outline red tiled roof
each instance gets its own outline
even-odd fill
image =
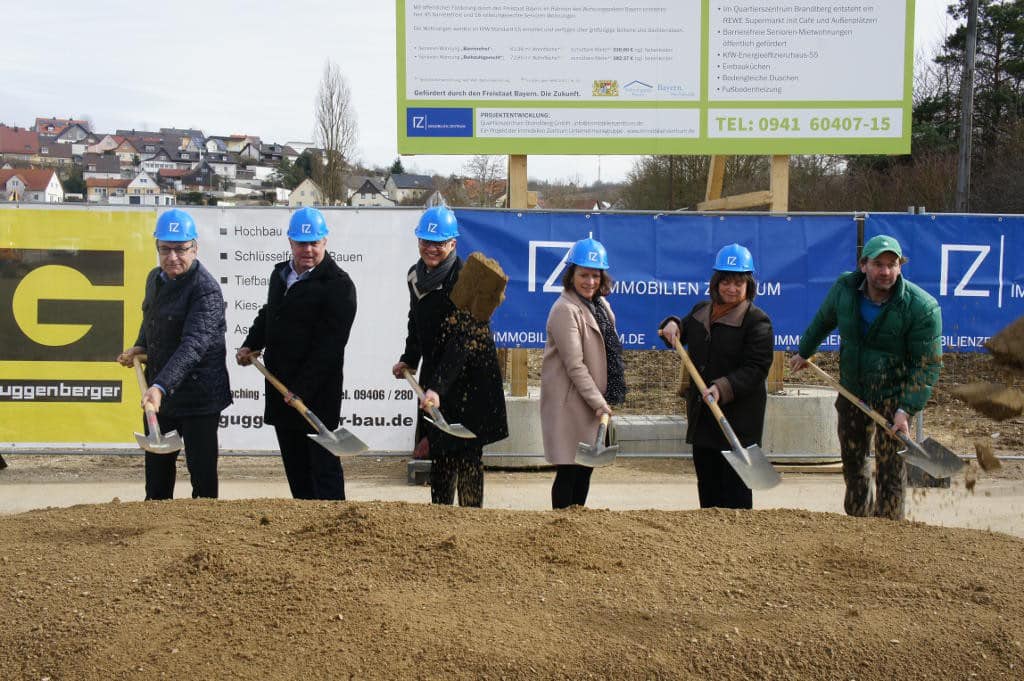
[[[28,189],[34,191],[41,191],[46,189],[55,172],[53,169],[8,169],[4,170],[0,170],[0,185],[5,185],[14,176],[20,177]]]
[[[162,168],[157,170],[160,177],[181,177],[185,175],[191,171],[187,169],[180,169]]]
[[[128,179],[89,178],[86,178],[86,184],[87,188],[99,187],[112,188],[127,188],[132,180]]]
[[[38,134],[33,131],[15,127],[13,128],[0,124],[0,153],[23,154],[37,154],[39,151],[39,143]]]
[[[44,132],[47,126],[53,126],[52,134],[58,135],[71,125],[77,124],[86,129],[88,128],[87,124],[85,120],[36,117],[34,130],[37,132]]]

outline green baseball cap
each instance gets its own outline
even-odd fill
[[[885,252],[892,252],[902,259],[902,251],[899,242],[893,237],[886,235],[877,235],[868,240],[864,245],[862,250],[861,257],[870,260],[875,258]]]

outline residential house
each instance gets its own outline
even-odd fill
[[[209,163],[205,159],[180,178],[183,191],[196,191],[205,192],[220,187],[221,181],[217,174],[211,167]]]
[[[261,159],[260,158],[261,163],[269,165],[276,165],[280,163],[283,157],[284,147],[281,145],[274,143],[265,143],[260,147]]]
[[[54,169],[15,168],[0,170],[0,199],[11,201],[17,201],[37,203],[58,203],[64,201],[64,192],[63,187]]]
[[[72,144],[60,144],[46,138],[41,138],[38,159],[39,163],[42,165],[63,167],[73,165]]]
[[[120,145],[124,138],[120,136],[111,134],[107,134],[102,136],[97,142],[86,147],[86,153],[105,154],[103,153],[112,152]]]
[[[290,147],[295,152],[296,156],[300,155],[308,148],[312,149],[314,147],[314,143],[310,141],[289,141],[285,143],[285,147]]]
[[[228,150],[227,147],[226,138],[217,136],[211,136],[205,139],[204,145],[206,152],[213,154],[227,154]]]
[[[434,190],[433,180],[429,175],[402,174],[389,174],[383,191],[397,204],[418,203]]]
[[[113,148],[113,153],[119,158],[122,168],[130,168],[136,165],[136,162],[141,162],[140,152],[130,140],[122,137],[120,142],[114,150]]]
[[[231,179],[235,179],[237,172],[237,162],[231,158],[230,154],[213,153],[209,153],[204,157],[204,162],[218,175],[224,178]]]
[[[89,123],[85,120],[50,118],[36,117],[33,130],[40,135],[53,137],[63,134],[68,128],[75,127],[81,129],[81,136],[76,137],[74,141],[81,139],[91,132]]]
[[[173,145],[176,149],[194,154],[199,154],[203,149],[205,137],[201,130],[190,129],[160,128],[160,134],[164,141],[165,145]]]
[[[70,144],[83,141],[92,135],[84,125],[76,122],[68,125],[56,135],[52,135],[53,140],[57,142]]]
[[[147,173],[141,171],[129,184],[126,191],[129,205],[152,205],[161,206],[174,205],[176,201],[173,194],[165,194],[154,178]]]
[[[0,160],[7,161],[19,161],[34,162],[38,161],[39,145],[39,136],[35,131],[17,127],[9,127],[0,123]]]
[[[282,149],[282,159],[287,160],[291,163],[294,163],[300,155],[300,152],[296,151],[292,146],[285,144]]]
[[[297,208],[307,206],[320,206],[324,205],[324,198],[321,188],[311,179],[306,177],[291,193],[288,199],[288,205],[293,208]]]
[[[201,156],[200,152],[194,152],[182,150],[169,144],[160,147],[158,151],[149,156],[144,156],[141,165],[143,171],[154,175],[162,169],[170,169],[175,168],[189,170],[198,162]]]
[[[86,153],[82,158],[83,178],[87,180],[90,179],[119,179],[122,177],[120,165],[120,161],[117,156],[111,153],[100,154],[90,153]]]
[[[377,207],[394,206],[395,202],[383,193],[382,189],[370,178],[365,178],[362,185],[353,192],[348,200],[349,205],[356,207]]]
[[[258,155],[261,144],[260,137],[241,134],[234,134],[225,139],[227,150],[236,154],[240,153],[245,147],[250,145],[254,147]]]
[[[86,182],[86,199],[88,203],[119,204],[127,204],[127,188],[132,179],[88,178]]]
[[[259,163],[261,160],[261,154],[260,145],[249,142],[244,145],[237,153],[238,161],[246,162]]]
[[[169,169],[165,168],[159,170],[156,176],[157,182],[165,192],[172,191],[182,191],[183,187],[182,181],[185,176],[191,172],[191,169],[180,169],[182,168]]]

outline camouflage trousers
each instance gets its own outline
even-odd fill
[[[907,476],[904,460],[896,453],[901,445],[854,405],[840,395],[835,404],[838,417],[838,432],[846,491],[844,501],[844,509],[848,515],[862,517],[875,516],[898,520],[905,518],[905,495]],[[895,411],[895,405],[885,405],[874,408],[891,422]],[[874,486],[872,482],[871,461],[868,456],[873,432],[874,438],[875,464]]]
[[[436,432],[429,435],[431,465],[430,482],[432,503],[452,505],[457,491],[459,506],[482,507],[484,486],[484,475],[482,459],[482,446],[475,440],[463,440]]]

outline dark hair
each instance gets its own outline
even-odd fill
[[[598,293],[602,296],[607,296],[611,293],[612,280],[606,270],[599,270],[600,274],[600,283]],[[573,283],[573,278],[578,266],[570,263],[566,269],[562,279],[563,288],[567,290],[575,290]]]
[[[746,293],[747,300],[753,301],[756,295],[756,282],[751,272],[735,272],[715,270],[710,282],[710,294],[711,298],[714,303],[722,303],[718,290],[719,284],[725,280],[741,280],[747,284]]]

